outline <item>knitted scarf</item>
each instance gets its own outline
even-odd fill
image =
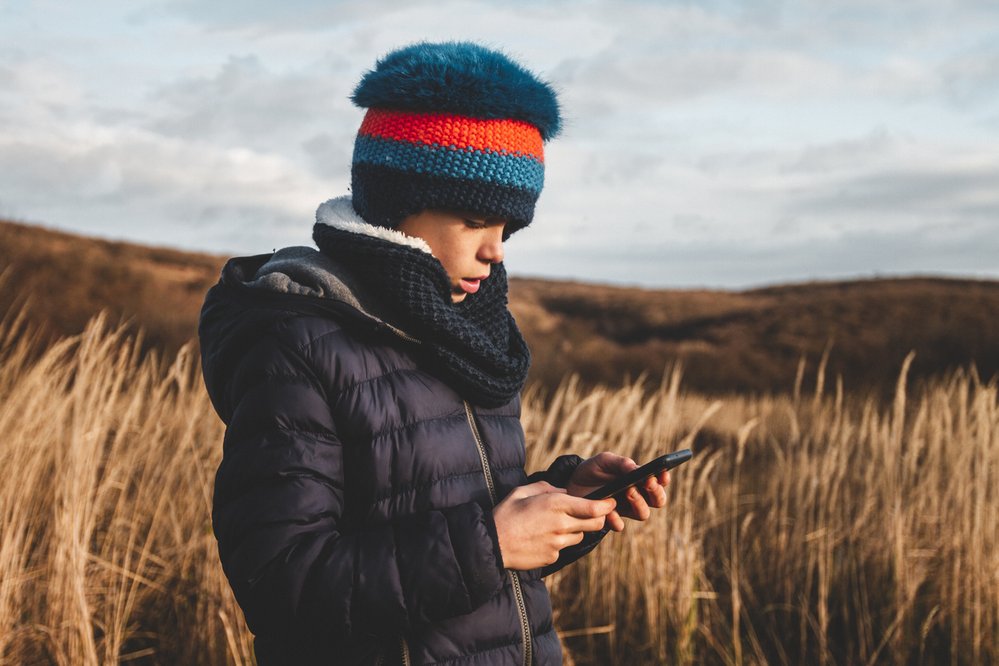
[[[460,394],[475,404],[487,407],[498,407],[512,400],[523,388],[530,362],[529,350],[507,306],[507,278],[503,264],[494,264],[489,278],[482,281],[479,291],[459,303],[452,303],[450,281],[441,263],[426,251],[378,237],[318,223],[314,226],[313,238],[320,251],[347,267],[375,291],[393,314],[389,323],[417,338],[422,351],[445,381]]]

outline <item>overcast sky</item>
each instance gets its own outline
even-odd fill
[[[358,79],[386,51],[419,40],[472,39],[502,49],[557,85],[567,122],[565,132],[546,147],[546,184],[533,225],[507,243],[507,264],[513,274],[668,287],[741,287],[801,280],[900,274],[943,274],[999,278],[999,3],[992,1],[631,2],[627,1],[525,2],[336,2],[329,0],[99,1],[89,2],[0,0],[0,216],[100,236],[228,254],[255,254],[288,245],[309,244],[316,205],[347,191],[352,143],[363,114],[347,98]]]

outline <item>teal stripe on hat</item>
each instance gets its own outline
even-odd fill
[[[363,135],[358,135],[355,142],[353,162],[393,168],[399,171],[488,182],[523,189],[539,194],[543,187],[544,175],[544,165],[534,157],[505,154],[491,150],[463,149],[432,145],[422,145]]]

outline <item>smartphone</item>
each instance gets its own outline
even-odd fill
[[[662,471],[671,469],[691,459],[693,452],[689,449],[683,449],[678,451],[666,454],[643,465],[630,472],[615,479],[586,495],[585,499],[595,500],[608,498],[622,493],[632,486],[639,484],[649,477],[657,474]]]

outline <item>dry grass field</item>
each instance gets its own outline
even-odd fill
[[[690,444],[697,457],[674,472],[669,508],[648,523],[611,537],[587,558],[550,579],[559,628],[572,664],[976,664],[999,663],[999,406],[996,381],[982,383],[973,372],[957,371],[909,390],[908,359],[897,368],[897,390],[890,401],[852,393],[823,368],[788,388],[787,396],[709,398],[687,391],[680,369],[669,371],[657,388],[640,381],[619,388],[589,387],[571,378],[552,391],[535,386],[526,393],[524,415],[532,470],[563,452],[625,451],[639,460]],[[190,345],[177,354],[141,353],[142,343],[99,316],[81,333],[36,350],[20,319],[9,316],[0,329],[0,462],[7,478],[0,486],[0,664],[252,664],[251,642],[219,568],[210,526],[211,487],[223,432],[204,392]]]

